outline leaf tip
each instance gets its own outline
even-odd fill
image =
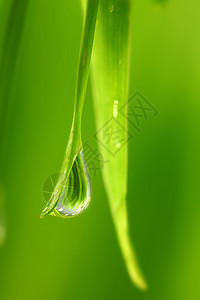
[[[41,220],[42,219],[48,214],[47,209],[49,207],[46,206],[43,210],[40,215]]]

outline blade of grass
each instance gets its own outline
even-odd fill
[[[9,19],[6,27],[6,31],[4,40],[2,46],[0,61],[0,133],[1,137],[0,142],[0,159],[2,160],[3,166],[1,166],[1,170],[5,168],[5,160],[4,158],[9,138],[9,133],[12,115],[13,109],[14,100],[13,93],[14,89],[13,84],[15,72],[15,69],[19,52],[20,44],[24,26],[29,0],[22,0],[18,1],[13,1],[10,11]]]
[[[68,142],[65,156],[58,181],[51,197],[41,214],[41,218],[53,212],[61,197],[67,183],[68,178],[72,169],[74,162],[79,153],[82,149],[81,126],[82,113],[85,97],[88,80],[92,49],[98,8],[99,0],[87,0],[87,6],[85,12],[80,53],[77,76],[76,91],[75,100],[73,121],[71,130]],[[55,211],[55,215],[59,216]]]
[[[103,168],[103,177],[109,200],[110,207],[118,239],[128,272],[134,284],[144,290],[148,287],[139,268],[134,250],[131,243],[128,231],[128,224],[126,200],[127,188],[128,147],[127,142],[122,148],[121,143],[128,140],[127,125],[127,119],[119,112],[119,108],[127,101],[128,93],[129,56],[130,42],[131,0],[101,0],[100,2],[92,60],[92,81],[97,129],[102,128],[98,133],[97,137],[100,141],[99,146],[100,151],[103,157],[108,157],[109,161]],[[110,136],[111,144],[102,137],[109,133],[105,124],[109,124],[110,128],[110,134],[117,133],[114,139]]]
[[[0,238],[2,244],[5,239],[6,227],[5,217],[6,219],[5,204],[5,183],[6,165],[8,161],[7,155],[7,151],[9,144],[12,120],[14,104],[15,78],[16,67],[18,59],[21,43],[21,39],[23,32],[29,0],[22,0],[18,1],[11,0],[7,1],[2,1],[0,8],[1,23],[0,42],[0,186],[0,233],[1,237]]]

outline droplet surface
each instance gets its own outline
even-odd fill
[[[90,179],[86,163],[84,158],[83,151],[80,151],[75,160],[70,173],[66,182],[66,184],[63,184],[56,207],[48,214],[59,217],[71,217],[75,216],[79,214],[86,209],[89,204],[91,196],[91,186]],[[56,193],[56,190],[53,191]]]

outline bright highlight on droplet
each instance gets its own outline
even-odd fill
[[[117,148],[120,148],[121,147],[121,143],[119,141],[116,145]]]
[[[113,116],[115,119],[118,115],[118,102],[119,104],[118,100],[115,100],[113,106]]]
[[[46,215],[46,211],[48,210],[48,207],[55,196],[59,193],[58,200],[56,206],[49,213],[50,215],[60,217],[71,217],[75,216],[79,214],[86,209],[89,204],[91,197],[91,187],[89,175],[85,160],[84,158],[83,151],[80,152],[75,159],[70,173],[67,179],[65,184],[62,183],[59,178],[57,183],[49,201],[47,205],[43,211],[41,215],[42,217]]]

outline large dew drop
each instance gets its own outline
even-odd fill
[[[84,156],[82,150],[77,156],[75,160],[71,171],[69,175],[66,183],[63,187],[60,195],[58,203],[54,209],[54,210],[50,212],[50,215],[60,217],[70,217],[75,216],[79,214],[86,209],[89,204],[91,196],[91,187],[89,175]]]
[[[87,207],[90,201],[91,195],[91,188],[89,175],[84,157],[82,150],[76,158],[71,171],[66,185],[62,193],[57,206],[57,209],[59,213],[67,217],[78,215],[80,213]]]

